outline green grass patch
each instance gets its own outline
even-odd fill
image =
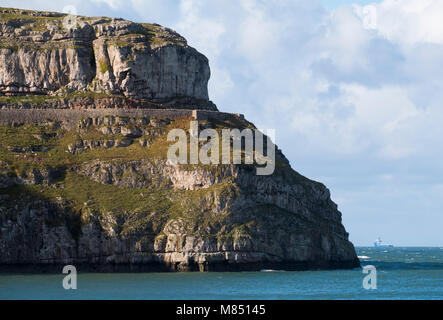
[[[102,74],[106,73],[109,69],[109,65],[106,59],[102,58],[104,59],[100,59],[99,63],[99,67],[100,71]]]

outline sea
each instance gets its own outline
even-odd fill
[[[63,280],[65,276],[60,270],[60,274],[0,274],[0,299],[139,299],[152,300],[165,299],[208,300],[213,299],[226,300],[235,299],[271,300],[352,299],[376,300],[381,299],[411,299],[415,300],[436,299],[443,299],[443,247],[380,247],[357,247],[356,250],[362,266],[375,266],[367,273],[363,273],[363,269],[320,271],[306,271],[262,270],[261,272],[151,273],[77,273],[77,289],[64,289]]]

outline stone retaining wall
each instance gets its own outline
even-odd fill
[[[192,117],[197,120],[205,120],[209,119],[226,120],[236,118],[244,119],[243,114],[234,114],[215,111],[197,110],[175,109],[167,109],[163,110],[157,109],[121,109],[116,108],[112,109],[0,109],[0,125],[10,125],[26,123],[41,123],[49,120],[62,122],[67,128],[72,128],[77,124],[79,120],[86,118],[94,118],[108,116],[119,116],[135,118],[143,118],[174,119],[186,117]]]

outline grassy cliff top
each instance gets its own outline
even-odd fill
[[[94,29],[96,37],[107,37],[115,41],[118,46],[125,46],[133,43],[135,38],[135,42],[148,42],[152,47],[156,47],[171,44],[186,46],[187,44],[185,39],[173,30],[154,23],[136,23],[119,18],[105,17],[91,17],[75,15],[75,19],[69,27],[75,30],[83,30],[89,26]],[[15,29],[22,29],[22,35],[50,33],[65,33],[69,31],[64,23],[68,15],[67,13],[28,10],[13,8],[8,8],[0,7],[0,24],[4,24]],[[15,37],[13,33],[10,37]]]

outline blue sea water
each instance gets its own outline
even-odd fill
[[[77,290],[64,290],[62,284],[63,274],[41,275],[17,274],[0,274],[0,299],[443,299],[443,248],[433,247],[384,248],[358,247],[357,252],[362,265],[375,265],[377,272],[377,290],[367,290],[363,288],[362,281],[365,276],[360,268],[351,270],[317,271],[302,271],[298,272],[276,271],[221,273],[160,273],[116,274],[78,273]]]

